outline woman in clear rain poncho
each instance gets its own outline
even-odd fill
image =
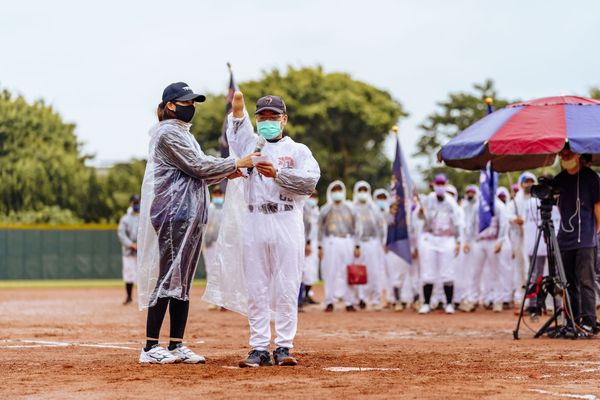
[[[251,154],[238,160],[233,157],[223,159],[205,155],[190,131],[191,121],[195,111],[194,102],[203,102],[206,97],[194,93],[184,82],[170,84],[164,91],[158,114],[160,122],[150,130],[149,155],[141,191],[142,196],[138,238],[138,293],[140,309],[148,308],[146,346],[141,353],[139,363],[204,363],[204,358],[194,353],[182,344],[189,308],[189,293],[199,257],[209,202],[208,185],[217,183],[226,178],[232,179],[241,176],[238,168],[252,166]],[[170,315],[170,341],[168,350],[158,346],[158,338],[167,307]]]

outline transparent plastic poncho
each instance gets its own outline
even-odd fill
[[[201,249],[203,233],[206,225],[209,202],[208,184],[217,183],[236,170],[235,157],[224,159],[206,155],[189,130],[191,125],[175,119],[170,119],[159,123],[150,130],[149,154],[141,191],[141,206],[138,236],[138,303],[140,309],[154,306],[159,297],[170,297],[182,300],[189,300],[189,295]]]

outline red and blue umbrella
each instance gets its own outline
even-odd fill
[[[469,127],[444,145],[438,155],[438,159],[449,166],[471,170],[484,169],[488,162],[492,162],[492,168],[498,172],[519,171],[546,166],[554,163],[557,154],[568,142],[573,152],[582,154],[591,153],[594,164],[600,163],[600,101],[576,96],[558,96],[544,98],[513,104],[486,116]]]

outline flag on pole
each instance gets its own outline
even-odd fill
[[[388,230],[386,243],[389,250],[393,252],[403,259],[410,265],[412,261],[408,227],[408,215],[407,211],[410,206],[407,199],[407,195],[413,193],[413,185],[408,170],[407,164],[402,151],[398,136],[396,133],[396,141],[397,143],[395,157],[392,170],[392,188],[395,207],[395,212],[393,222],[388,225]]]
[[[485,170],[481,170],[480,175],[480,196],[481,196],[479,204],[479,233],[491,226],[492,219],[494,215],[496,190],[497,190],[498,174],[492,170],[491,162],[488,162]],[[493,113],[493,99],[489,97],[485,99],[488,115]]]
[[[231,112],[234,93],[239,89],[234,79],[233,74],[230,63],[226,63],[230,74],[229,86],[227,96],[227,100],[225,110],[225,116],[222,128],[222,133],[219,141],[221,150],[221,157],[225,158],[229,157],[229,146],[227,140],[226,134],[227,128],[227,115]]]
[[[479,204],[479,232],[481,232],[489,227],[490,227],[494,213],[495,194],[497,189],[498,173],[493,171],[490,162],[485,170],[481,170],[480,177],[480,196],[481,196]]]

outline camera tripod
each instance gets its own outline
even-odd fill
[[[538,338],[545,334],[551,337],[562,337],[575,339],[586,335],[579,328],[574,319],[565,271],[552,219],[553,199],[542,199],[539,207],[541,219],[541,223],[538,227],[532,259],[529,268],[527,281],[521,305],[517,324],[512,336],[515,340],[519,340],[519,331],[523,316],[525,301],[527,297],[538,255],[538,249],[543,235],[547,249],[549,276],[544,278],[542,282],[544,289],[540,293],[543,302],[546,298],[545,291],[553,296],[554,312],[551,318],[535,333],[534,338]],[[562,302],[557,301],[558,296],[562,297]]]

